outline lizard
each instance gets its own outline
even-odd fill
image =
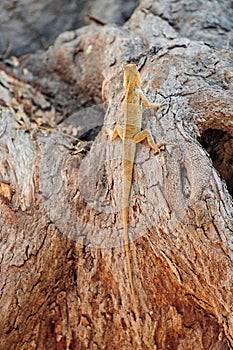
[[[125,254],[126,254],[129,282],[135,309],[137,310],[135,292],[131,262],[129,244],[128,222],[129,220],[129,203],[132,184],[134,161],[136,153],[136,144],[147,138],[148,145],[154,150],[155,154],[158,150],[166,144],[163,142],[156,144],[151,133],[148,129],[141,130],[142,126],[142,102],[146,108],[153,108],[157,109],[161,106],[154,103],[150,103],[141,90],[141,81],[139,72],[136,65],[131,63],[126,65],[124,69],[124,79],[123,84],[125,91],[125,96],[122,105],[122,110],[124,117],[123,125],[116,124],[111,136],[111,141],[119,137],[123,142],[123,158],[122,162],[123,168],[123,182],[122,205],[122,215],[124,235]]]

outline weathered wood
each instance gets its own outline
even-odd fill
[[[159,4],[148,0],[143,2],[123,28],[112,26],[86,27],[76,31],[62,34],[48,51],[26,58],[14,73],[27,79],[30,85],[1,72],[0,135],[0,170],[1,284],[0,312],[1,316],[0,347],[6,349],[225,349],[233,349],[233,240],[233,233],[232,180],[232,144],[233,134],[232,111],[232,53],[226,48],[220,48],[219,29],[209,31],[210,43],[219,42],[215,47],[201,41],[199,32],[196,40],[189,24],[188,38],[179,26],[175,24],[185,11],[181,0],[175,21],[171,2],[166,0],[167,7],[162,11]],[[168,142],[164,152],[155,156],[144,143],[137,146],[130,206],[130,224],[132,265],[141,321],[136,322],[130,307],[131,298],[126,264],[121,214],[121,162],[122,150],[120,142],[110,143],[109,130],[113,129],[123,95],[122,68],[128,61],[135,61],[141,69],[143,88],[152,102],[167,102],[167,107],[157,112],[144,111],[144,125],[152,130],[156,140]],[[72,116],[73,127],[78,128],[80,120],[91,114],[88,106],[96,104],[98,123],[89,125],[91,130],[101,124],[101,99],[106,111],[102,130],[95,139],[90,150],[80,147],[75,150],[71,139],[51,127],[63,123]],[[226,4],[215,3],[222,21],[227,20]],[[199,18],[198,0],[195,7],[185,7],[194,20]],[[19,90],[27,97],[19,99]],[[203,147],[213,156],[213,162]],[[214,165],[226,182],[226,187]],[[16,98],[12,104],[12,92]]]
[[[65,0],[39,0],[30,0],[17,2],[11,1],[0,1],[0,12],[1,16],[0,27],[1,34],[0,41],[0,58],[6,58],[12,55],[18,56],[31,54],[37,50],[45,50],[52,44],[58,35],[62,32],[74,29],[97,22],[110,23],[115,23],[119,25],[123,24],[131,15],[133,11],[138,5],[139,0],[129,0],[126,2],[123,0],[114,1],[116,0],[70,0],[68,4]]]

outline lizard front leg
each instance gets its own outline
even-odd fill
[[[140,97],[142,102],[146,108],[151,109],[156,109],[156,110],[162,107],[163,106],[167,105],[167,103],[162,103],[158,104],[154,103],[150,103],[148,99],[146,97],[142,91],[140,93]]]
[[[149,145],[154,151],[155,153],[159,151],[159,149],[165,145],[165,144],[166,143],[162,142],[155,144],[154,139],[151,133],[148,129],[144,129],[136,134],[133,139],[134,141],[134,142],[138,143],[144,140],[146,138]]]

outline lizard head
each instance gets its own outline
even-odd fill
[[[140,75],[137,68],[136,64],[127,64],[124,69],[124,88],[127,89],[131,86],[134,88],[136,87],[140,87],[141,86],[141,82]]]

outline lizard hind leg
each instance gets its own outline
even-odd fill
[[[111,140],[113,140],[117,138],[119,136],[121,139],[122,141],[123,137],[123,128],[119,125],[117,124],[114,129],[111,135]]]
[[[160,142],[156,144],[153,137],[151,133],[148,129],[144,129],[136,134],[133,139],[134,141],[134,142],[138,143],[144,140],[146,138],[149,145],[154,151],[155,153],[159,151],[161,147],[163,147],[165,144],[165,142]]]

